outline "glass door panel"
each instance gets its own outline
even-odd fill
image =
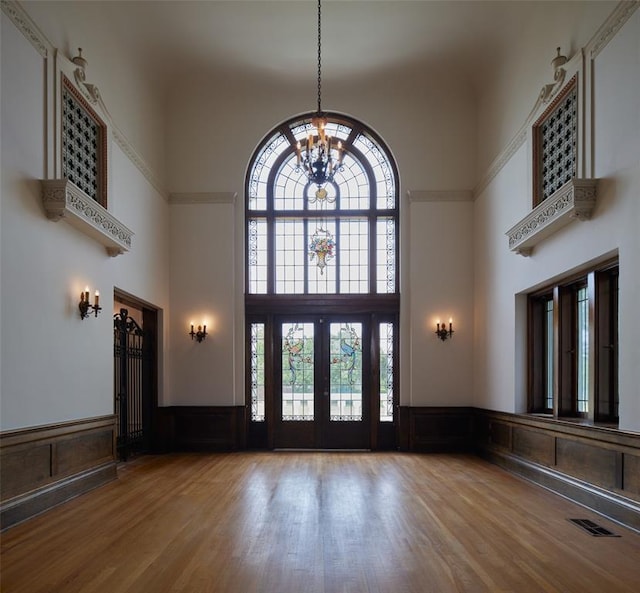
[[[313,422],[315,418],[315,379],[314,375],[315,367],[315,344],[314,340],[315,328],[314,323],[282,323],[282,370],[281,393],[281,419],[285,422],[296,421]]]
[[[333,319],[315,317],[298,319],[280,318],[277,322],[277,354],[274,441],[275,448],[370,448],[370,436],[370,361],[363,359],[363,353],[371,350],[362,346],[369,338],[368,325],[363,318]]]
[[[362,323],[339,323],[331,322],[330,327],[330,401],[329,420],[333,422],[354,421],[363,421],[362,366]]]

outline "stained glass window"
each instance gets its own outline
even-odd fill
[[[393,331],[394,327],[393,323],[380,323],[379,328],[380,375],[380,422],[393,422],[394,380],[394,349],[393,345],[394,337]]]
[[[339,115],[328,115],[327,134],[343,143],[343,166],[332,180],[319,187],[308,181],[304,171],[297,167],[295,140],[304,139],[311,130],[311,116],[286,122],[266,138],[254,155],[247,180],[247,293],[255,294],[396,294],[398,290],[397,262],[398,258],[398,216],[397,175],[387,150],[377,136],[359,123]]]
[[[251,397],[251,420],[257,422],[264,422],[265,418],[265,379],[264,375],[265,367],[265,346],[264,323],[251,323],[250,346],[250,373],[251,379],[250,383]]]

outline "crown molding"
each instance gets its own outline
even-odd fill
[[[473,201],[473,192],[470,190],[407,190],[407,195],[410,202],[462,202]]]
[[[18,29],[30,42],[42,57],[47,58],[52,49],[52,46],[44,35],[24,10],[20,4],[13,0],[1,0],[2,11],[9,17]]]
[[[209,192],[207,193],[171,193],[169,196],[169,204],[174,205],[199,204],[234,204],[237,197],[237,192]]]
[[[475,199],[482,193],[499,173],[506,164],[513,156],[525,143],[527,136],[528,123],[530,118],[528,117],[526,122],[521,127],[506,147],[491,164],[487,172],[474,189],[473,194]]]
[[[158,176],[115,124],[96,86],[87,83],[84,74],[83,68],[77,68],[75,74],[76,83],[83,94],[94,105],[98,104],[108,117],[113,129],[113,138],[116,143],[133,164],[166,202],[168,198],[168,193]],[[30,17],[20,3],[13,0],[0,0],[2,10],[12,21],[18,29],[44,59],[54,55],[54,47]]]
[[[147,163],[144,158],[140,155],[118,127],[114,123],[113,128],[113,140],[139,171],[156,190],[166,203],[168,200],[169,194],[164,185],[154,171]]]
[[[484,175],[473,190],[474,200],[482,193],[522,145],[526,142],[528,129],[534,116],[541,104],[549,102],[561,87],[555,80],[553,84],[543,86],[534,106],[525,121],[503,151],[493,161]],[[622,27],[640,5],[640,0],[627,1],[622,0],[607,18],[603,24],[584,48],[584,54],[594,59],[597,55],[609,42]]]
[[[624,0],[618,3],[616,8],[597,32],[590,42],[586,46],[587,52],[591,59],[595,58],[616,34],[640,5],[640,1],[634,0],[635,1]]]

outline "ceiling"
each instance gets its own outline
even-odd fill
[[[156,80],[185,75],[224,71],[254,77],[276,77],[286,84],[315,80],[317,64],[317,0],[215,0],[193,1],[186,0],[92,1],[79,2],[24,2],[28,11],[44,19],[55,10],[56,17],[73,18],[78,23],[85,19],[100,23],[101,33],[119,41],[119,45]],[[496,66],[532,18],[564,3],[543,1],[433,0],[322,0],[322,79],[342,79],[357,76],[369,76],[407,69],[450,71],[477,85],[489,68]]]

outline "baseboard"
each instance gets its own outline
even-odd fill
[[[528,480],[606,517],[631,529],[640,532],[640,503],[594,486],[590,484],[548,468],[499,451],[484,449],[477,452],[482,458]]]
[[[3,530],[24,521],[102,485],[117,479],[117,471],[115,461],[99,467],[90,469],[37,490],[14,498],[2,503],[0,510],[0,525]]]
[[[0,529],[4,529],[116,478],[115,443],[115,415],[77,420],[56,424],[26,428],[0,433]]]

